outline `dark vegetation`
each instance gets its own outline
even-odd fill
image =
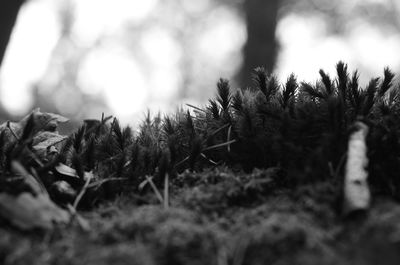
[[[221,79],[217,85],[217,96],[203,108],[189,106],[189,110],[178,110],[174,116],[147,116],[137,132],[128,127],[122,128],[117,119],[103,116],[100,120],[88,120],[74,133],[67,137],[60,136],[56,131],[58,123],[65,120],[60,116],[36,111],[18,123],[4,123],[0,128],[0,165],[1,179],[0,194],[11,194],[15,196],[23,192],[34,192],[19,175],[31,174],[61,207],[77,208],[92,226],[89,232],[76,222],[48,230],[39,229],[27,235],[18,232],[17,225],[3,214],[0,241],[0,259],[3,264],[179,264],[374,264],[396,264],[399,254],[398,243],[400,208],[396,203],[400,198],[399,160],[400,148],[400,85],[393,84],[394,74],[385,68],[383,78],[373,78],[364,89],[359,86],[357,72],[349,73],[346,63],[338,62],[336,77],[331,77],[322,70],[316,84],[299,83],[292,74],[284,84],[279,84],[276,77],[267,74],[263,68],[256,68],[254,75],[254,87],[237,91],[231,89],[227,80]],[[358,219],[344,218],[341,212],[341,194],[348,139],[356,121],[362,121],[370,127],[367,140],[369,181],[374,201],[369,214]]]

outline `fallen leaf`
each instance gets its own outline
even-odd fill
[[[37,149],[48,148],[48,147],[59,143],[68,138],[67,136],[52,132],[45,131],[37,134],[33,139],[33,147]]]
[[[15,197],[6,193],[0,193],[0,215],[14,225],[23,230],[29,230],[37,228],[42,229],[52,229],[55,224],[67,224],[70,220],[70,213],[60,208],[50,200],[48,196],[41,194],[34,196],[30,193],[24,192]]]
[[[41,180],[36,178],[25,169],[23,165],[19,162],[15,160],[14,159],[11,163],[11,167],[14,174],[18,175],[24,178],[25,183],[27,184],[36,195],[43,194],[47,196],[48,196],[47,190],[41,181]]]
[[[5,135],[6,141],[15,141],[15,138],[21,136],[24,128],[32,114],[34,118],[34,124],[35,124],[34,128],[33,135],[37,136],[37,133],[47,131],[52,132],[56,132],[59,123],[66,123],[69,119],[57,114],[51,113],[46,113],[40,112],[40,108],[37,108],[23,118],[17,122],[12,122],[8,121],[0,124],[0,132],[5,131]]]
[[[62,163],[59,163],[55,168],[56,172],[62,175],[69,176],[75,178],[79,178],[79,177],[76,172],[76,170]]]
[[[44,131],[45,132],[39,132],[33,139],[33,149],[40,159],[45,160],[49,158],[49,156],[55,153],[58,153],[58,149],[56,148],[60,148],[59,144],[69,137],[61,135],[57,133]]]
[[[77,174],[75,169],[72,168],[62,163],[60,163],[54,168],[57,173],[61,175],[64,179],[65,180],[71,184],[76,184],[77,181],[80,182],[82,181]],[[84,175],[83,182],[87,180],[89,178],[93,180],[95,180],[96,179],[93,173],[91,172],[86,172],[85,170]]]
[[[40,112],[40,108],[36,108],[38,109],[33,110],[30,114],[24,117],[19,123],[23,129],[28,120],[30,115],[32,114],[34,115],[35,127],[37,131],[56,131],[57,128],[59,123],[64,123],[68,121],[69,121],[69,119],[60,115],[52,113]]]

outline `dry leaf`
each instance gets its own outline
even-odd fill
[[[16,137],[20,137],[22,133],[24,128],[28,121],[30,116],[33,115],[34,119],[35,126],[33,132],[34,135],[40,138],[42,136],[38,136],[37,133],[47,131],[52,132],[56,132],[59,123],[63,123],[68,121],[68,119],[60,115],[51,113],[42,113],[39,109],[35,109],[18,122],[10,122],[8,121],[0,124],[0,132],[5,131],[5,137],[7,142],[11,142],[16,140]]]
[[[59,123],[64,123],[68,121],[69,119],[60,115],[52,113],[40,112],[40,108],[36,108],[38,109],[33,110],[30,114],[24,117],[19,123],[19,125],[23,128],[28,120],[30,115],[33,114],[35,123],[36,125],[36,129],[39,131],[56,131],[57,128]]]
[[[43,160],[49,159],[49,157],[55,153],[58,153],[58,148],[60,148],[60,143],[65,140],[68,136],[59,135],[58,133],[43,131],[45,132],[39,132],[33,139],[33,149],[39,158]]]
[[[75,169],[72,168],[62,163],[60,163],[54,168],[57,173],[64,177],[66,181],[70,183],[72,182],[81,181],[81,180],[77,174]],[[87,181],[87,179],[95,180],[96,179],[94,174],[91,172],[86,172],[85,170],[84,174],[84,178],[83,181]]]
[[[45,131],[37,134],[33,139],[33,148],[38,149],[45,149],[49,147],[57,144],[69,137],[62,135],[61,135],[57,133]]]
[[[16,197],[5,193],[0,193],[0,214],[3,218],[7,219],[10,223],[23,230],[29,230],[37,228],[44,229],[52,229],[55,224],[67,224],[70,220],[70,213],[60,208],[51,201],[48,196],[41,194],[34,196],[31,193],[25,192]]]
[[[23,165],[19,162],[15,160],[14,159],[11,163],[11,167],[14,174],[19,175],[23,177],[25,182],[31,189],[35,194],[43,194],[47,196],[48,196],[47,190],[41,181],[41,180],[36,178],[25,169]]]
[[[59,163],[55,168],[56,172],[57,172],[62,175],[67,176],[74,178],[78,178],[79,180],[79,177],[76,172],[76,170],[62,163]]]

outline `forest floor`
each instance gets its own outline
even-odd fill
[[[359,87],[357,70],[351,77],[344,62],[337,63],[337,77],[334,81],[321,69],[321,80],[314,85],[297,81],[293,74],[281,85],[261,68],[256,68],[254,78],[255,88],[232,92],[228,80],[220,79],[217,85],[218,96],[204,108],[190,106],[192,111],[181,109],[172,117],[151,116],[149,112],[137,132],[128,127],[122,128],[117,119],[103,114],[100,120],[85,120],[82,126],[68,136],[58,134],[57,126],[68,121],[65,117],[37,109],[19,121],[0,123],[0,264],[54,264],[213,265],[264,265],[268,264],[335,265],[400,265],[400,184],[398,180],[400,145],[400,85],[392,86],[394,74],[386,67],[383,79],[373,78],[365,89]],[[343,213],[342,209],[349,210],[349,193],[354,201],[361,197],[363,210]],[[368,174],[369,188],[365,182]]]
[[[224,168],[216,168],[200,173],[185,172],[170,183],[170,206],[166,209],[151,191],[143,195],[125,193],[107,202],[100,203],[93,209],[80,212],[90,223],[90,230],[84,231],[75,223],[67,227],[59,227],[51,231],[22,232],[7,224],[0,225],[0,264],[136,264],[140,265],[163,264],[202,264],[206,265],[249,264],[397,264],[400,259],[400,206],[389,199],[375,198],[369,212],[343,219],[337,209],[340,209],[340,187],[334,183],[324,182],[301,186],[295,190],[275,190],[270,170],[256,170],[248,174],[237,172]]]

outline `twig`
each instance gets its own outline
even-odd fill
[[[335,177],[335,174],[332,163],[330,160],[328,163],[329,174],[331,177]]]
[[[168,209],[169,207],[169,177],[168,173],[165,174],[164,183],[164,209]]]
[[[128,180],[128,178],[124,177],[126,178],[118,178],[114,177],[116,178],[109,178],[97,181],[94,182],[89,184],[87,188],[91,188],[100,186],[107,182],[114,181],[119,181]]]
[[[228,124],[226,124],[212,132],[208,137],[209,139],[212,135],[213,136],[222,130],[228,127],[229,126],[230,126],[229,122]],[[203,144],[207,142],[205,141],[204,141]]]
[[[217,148],[226,146],[236,142],[238,140],[232,140],[227,142],[215,145],[204,148],[201,152],[212,150]],[[177,167],[184,163],[185,162],[191,157],[189,156],[188,156],[184,158],[184,159],[179,162],[175,164],[175,167]],[[201,155],[207,159],[204,154],[199,154]],[[217,163],[213,161],[212,163]],[[209,161],[211,162],[210,159]]]
[[[203,153],[200,154],[200,155],[211,163],[211,164],[218,165],[218,163],[209,158]]]
[[[185,104],[188,106],[202,112],[206,113],[206,111],[200,108],[190,104]]]
[[[228,129],[227,137],[227,141],[228,143],[231,139],[231,136],[232,126],[231,124]],[[231,151],[230,144],[227,146],[227,151],[229,152]]]
[[[183,160],[182,160],[174,165],[176,166],[174,167],[178,167],[179,166],[188,160],[190,156],[185,157]]]
[[[335,171],[334,176],[336,179],[339,175],[340,170],[344,164],[347,156],[347,153],[344,153],[341,157]]]
[[[76,209],[80,201],[85,193],[87,189],[89,184],[92,177],[91,173],[90,175],[89,173],[85,183],[80,192],[76,198],[73,204],[73,207]]]
[[[70,224],[75,220],[77,221],[79,225],[82,229],[84,231],[88,231],[90,230],[90,226],[88,221],[81,216],[71,204],[67,204],[67,207],[71,215]]]
[[[10,131],[14,137],[17,141],[20,141],[20,138],[16,135],[14,131],[11,127],[10,125],[10,121],[7,121],[7,127]]]
[[[164,202],[164,201],[161,194],[160,193],[154,183],[150,177],[146,175],[146,179],[152,188],[161,204],[165,203]]]
[[[217,144],[212,146],[206,147],[208,148],[203,149],[203,151],[207,151],[212,150],[217,148],[226,146],[236,142],[238,140],[232,140],[227,142],[219,144]]]

